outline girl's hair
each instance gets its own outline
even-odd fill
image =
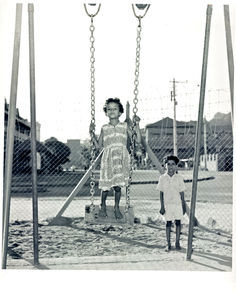
[[[124,112],[124,110],[123,106],[120,101],[120,99],[116,98],[110,98],[108,99],[107,99],[103,108],[103,109],[106,114],[107,110],[107,105],[110,103],[114,103],[118,104],[119,108],[119,112],[122,113]]]

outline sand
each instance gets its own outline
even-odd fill
[[[128,269],[179,270],[191,270],[232,271],[232,235],[216,228],[210,231],[202,230],[198,228],[194,228],[193,249],[193,261],[186,264],[186,255],[188,226],[184,224],[182,228],[181,239],[182,250],[178,251],[174,249],[175,235],[175,227],[172,228],[172,240],[173,250],[167,253],[164,250],[166,242],[165,235],[165,225],[163,221],[149,218],[145,224],[138,223],[133,225],[93,225],[85,224],[83,218],[65,218],[66,225],[60,226],[49,226],[47,220],[39,222],[39,260],[42,265],[36,268],[42,268],[42,267],[56,269]],[[7,267],[13,269],[31,269],[35,268],[32,263],[33,257],[32,222],[28,221],[15,221],[10,224],[8,265]]]

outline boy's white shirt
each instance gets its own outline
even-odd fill
[[[164,202],[167,204],[177,204],[181,200],[180,193],[180,192],[184,192],[186,189],[184,182],[183,176],[177,173],[172,176],[168,175],[168,173],[166,173],[160,176],[158,184],[156,188],[160,191],[164,193]]]

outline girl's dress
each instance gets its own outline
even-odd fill
[[[130,166],[130,159],[129,154],[126,147],[127,143],[127,122],[120,122],[115,126],[109,124],[103,125],[102,129],[103,131],[103,144],[104,150],[101,161],[101,167],[99,184],[99,188],[104,191],[112,189],[110,187],[118,186],[122,187],[128,185]]]

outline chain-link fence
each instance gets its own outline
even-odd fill
[[[198,179],[196,213],[197,218],[200,224],[209,228],[232,232],[232,202],[233,162],[233,139],[230,113],[221,113],[215,104],[210,105],[207,103],[205,113],[207,115],[209,108],[216,111],[212,118],[204,121],[202,128],[201,153]],[[55,217],[58,212],[80,180],[86,173],[89,167],[91,158],[89,141],[69,140],[65,144],[54,138],[42,142],[37,141],[38,173],[38,195],[39,217],[40,221]],[[32,195],[30,145],[30,125],[18,115],[16,121],[14,155],[13,162],[12,193],[10,217],[11,222],[17,220],[32,220],[32,206],[31,199]],[[155,189],[160,175],[150,155],[143,146],[135,155],[135,163],[130,194],[131,204],[134,208],[135,217],[140,218],[143,223],[149,218],[155,219],[163,217],[159,214],[160,203],[159,192]],[[177,154],[180,159],[179,168],[179,173],[183,175],[186,187],[185,198],[190,207],[193,172],[193,164],[195,141],[196,121],[178,121],[178,109],[177,111],[176,131],[177,135]],[[143,138],[157,158],[162,163],[165,156],[173,153],[173,120],[171,114],[155,122],[146,123],[142,128]],[[89,180],[82,186],[63,215],[70,217],[84,217],[85,211],[85,205],[90,204],[90,189]],[[100,193],[98,189],[99,169],[99,163],[95,172],[96,187],[95,192],[95,204],[100,204]],[[125,189],[122,189],[121,205],[125,205]],[[112,190],[108,197],[108,204],[114,204]],[[6,103],[5,116],[5,131],[7,126],[8,107]],[[148,115],[148,110],[141,113]],[[187,215],[183,221],[188,222]]]

